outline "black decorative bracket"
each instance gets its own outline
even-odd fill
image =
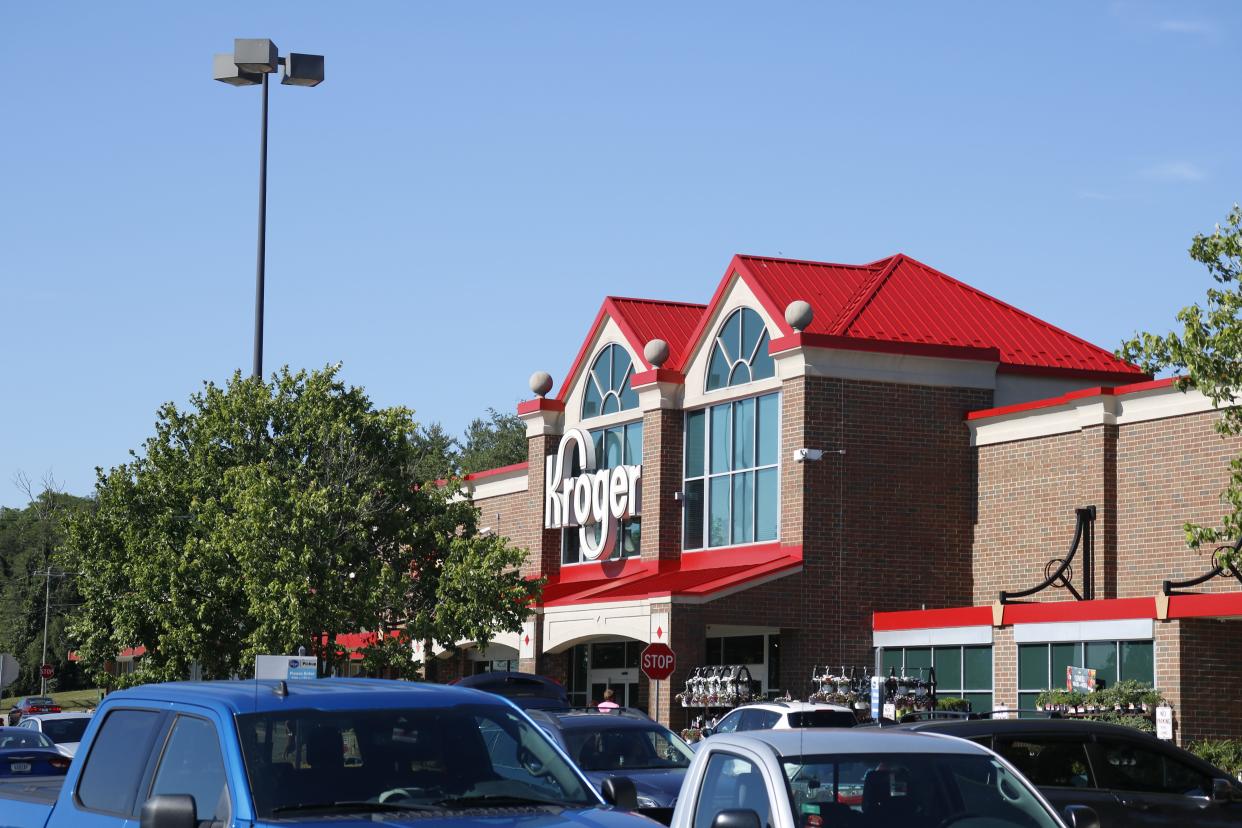
[[[1027,597],[1036,594],[1049,587],[1065,588],[1079,601],[1090,600],[1093,596],[1094,523],[1096,519],[1096,506],[1076,508],[1076,526],[1070,549],[1064,558],[1053,558],[1044,566],[1045,580],[1032,588],[1019,591],[1001,591],[998,598],[1001,604],[1011,603],[1015,599]],[[1072,562],[1081,550],[1082,593],[1072,583],[1073,571]]]
[[[1231,546],[1227,545],[1217,547],[1213,554],[1214,569],[1198,577],[1182,581],[1175,581],[1165,580],[1162,584],[1162,593],[1166,596],[1172,596],[1178,594],[1177,590],[1181,590],[1201,584],[1220,576],[1232,576],[1242,585],[1242,575],[1234,568],[1222,561],[1222,554],[1231,550],[1236,556],[1242,548],[1242,537]]]

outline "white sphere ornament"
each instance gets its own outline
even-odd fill
[[[662,339],[656,338],[647,342],[644,348],[644,356],[648,363],[657,369],[662,367],[667,360],[669,355],[669,347],[666,341]]]
[[[545,371],[536,371],[530,376],[529,385],[531,391],[541,398],[546,396],[553,386],[553,380],[549,373]]]
[[[811,324],[814,315],[811,305],[803,300],[795,300],[789,304],[785,310],[785,320],[795,332],[802,332]]]

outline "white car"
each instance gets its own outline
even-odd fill
[[[92,712],[80,712],[33,714],[23,717],[17,726],[41,732],[55,743],[57,748],[66,756],[73,757],[83,734],[92,717]]]
[[[748,704],[733,710],[718,721],[716,726],[705,729],[704,735],[760,730],[784,730],[807,727],[817,728],[832,727],[853,727],[858,721],[853,710],[842,705],[793,701],[773,701]]]
[[[1080,805],[1067,806],[1063,819],[1040,793],[1008,763],[987,748],[963,739],[886,728],[763,730],[718,735],[704,742],[688,769],[669,828],[835,828],[839,826],[910,828],[1052,828],[1100,826],[1094,810]]]

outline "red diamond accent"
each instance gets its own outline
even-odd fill
[[[658,626],[656,631],[657,637],[658,638],[662,638],[663,632],[662,627]]]
[[[530,636],[526,635],[523,640],[525,644],[529,645],[530,641]]]

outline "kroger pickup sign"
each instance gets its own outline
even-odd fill
[[[607,550],[612,548],[619,520],[640,514],[640,491],[641,465],[620,465],[610,469],[599,469],[594,442],[587,432],[575,428],[567,431],[561,440],[557,454],[547,457],[545,471],[545,529],[578,526],[582,557],[587,560],[597,560]],[[576,477],[572,473],[572,461],[575,451],[582,471]],[[598,537],[593,529],[599,524]]]

